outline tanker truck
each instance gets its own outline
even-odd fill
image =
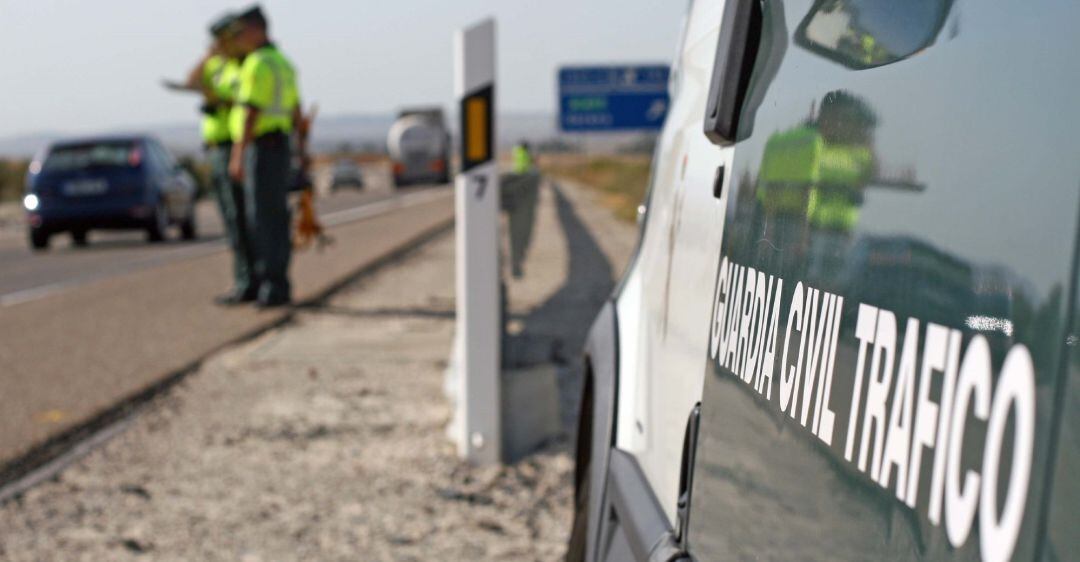
[[[395,187],[419,183],[449,183],[449,160],[450,140],[441,108],[413,108],[400,111],[388,134],[388,148],[393,167],[393,176]]]

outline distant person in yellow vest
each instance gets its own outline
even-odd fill
[[[503,197],[503,208],[508,214],[510,241],[511,272],[514,278],[522,278],[524,261],[531,242],[532,232],[535,220],[535,212],[538,196],[540,176],[536,168],[531,149],[528,143],[522,140],[513,147],[511,154],[511,164],[512,174],[508,175],[504,186],[501,190]]]
[[[530,146],[526,141],[522,140],[512,148],[512,169],[514,174],[526,174],[534,171],[534,164]]]
[[[239,85],[234,112],[230,113],[230,129],[234,143],[229,166],[230,175],[244,186],[247,206],[248,226],[254,250],[254,271],[259,284],[256,296],[258,307],[278,307],[291,303],[291,288],[288,276],[288,268],[291,254],[290,219],[287,197],[293,179],[291,137],[297,132],[296,147],[301,162],[306,166],[306,137],[303,133],[300,99],[294,67],[269,39],[267,20],[259,7],[255,6],[237,15],[240,28],[235,41],[245,56],[239,72]]]
[[[239,27],[235,13],[227,13],[212,23],[210,29],[213,41],[210,51],[189,75],[188,85],[200,89],[204,95],[202,135],[210,170],[210,179],[220,210],[227,239],[233,255],[233,285],[229,291],[215,298],[215,302],[222,305],[234,305],[255,300],[257,288],[252,261],[251,246],[247,232],[243,188],[229,176],[228,167],[233,142],[229,129],[229,118],[237,92],[240,65],[239,61],[240,53],[234,40]]]

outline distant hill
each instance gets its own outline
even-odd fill
[[[358,148],[362,145],[374,144],[381,147],[385,142],[385,136],[393,120],[393,115],[345,115],[341,116],[318,116],[312,141],[315,150],[325,150],[335,148],[345,143]],[[197,153],[202,149],[198,122],[193,119],[189,122],[152,124],[138,129],[116,129],[98,131],[102,134],[130,133],[135,132],[153,134],[175,152],[181,154]],[[29,157],[51,142],[73,136],[91,136],[95,133],[66,134],[56,131],[0,137],[0,157]]]
[[[524,139],[536,143],[560,140],[573,145],[583,145],[591,151],[607,152],[636,142],[642,135],[635,133],[606,134],[590,136],[587,141],[581,135],[562,135],[557,128],[557,119],[553,114],[540,112],[507,112],[500,115],[497,139],[500,146],[504,148]],[[321,152],[336,150],[346,145],[352,150],[381,151],[385,149],[386,135],[394,119],[393,114],[346,114],[329,116],[321,115],[316,120],[312,141],[312,151]],[[155,135],[177,154],[192,154],[201,151],[198,124],[193,118],[191,122],[152,124],[137,131]],[[60,132],[51,131],[37,133],[0,137],[0,157],[27,158],[51,142],[70,136],[88,136],[93,133],[70,135]],[[456,115],[448,114],[448,125],[456,137],[457,125]],[[102,130],[102,134],[134,132],[130,130]]]
[[[39,133],[17,135],[6,137],[0,137],[0,157],[23,158],[30,157],[42,147],[57,138],[64,136],[58,132],[41,132]]]

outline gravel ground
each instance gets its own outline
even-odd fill
[[[300,310],[292,323],[208,359],[200,369],[148,405],[125,432],[66,469],[57,477],[0,508],[0,558],[14,560],[550,560],[560,558],[570,523],[572,463],[567,437],[509,467],[473,468],[459,461],[443,430],[451,415],[441,387],[453,329],[453,237],[446,234],[396,263],[354,283],[324,303]],[[634,242],[633,228],[617,222],[584,191],[543,189],[533,250],[526,264],[526,279],[509,283],[510,309],[515,334],[556,341],[567,365],[561,370],[565,418],[571,422],[578,374],[572,364],[589,323],[624,265]]]

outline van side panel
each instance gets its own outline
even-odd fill
[[[1080,346],[1077,337],[1080,332],[1080,261],[1080,226],[1077,230],[1077,241],[1074,245],[1072,299],[1070,306],[1072,311],[1071,330],[1061,345],[1063,358],[1062,377],[1055,395],[1058,400],[1056,411],[1059,418],[1056,422],[1057,433],[1054,465],[1048,475],[1052,480],[1044,495],[1047,499],[1044,509],[1045,527],[1044,542],[1040,544],[1039,560],[1066,560],[1080,553],[1080,498],[1080,411]]]
[[[618,300],[620,331],[626,344],[621,350],[620,369],[621,379],[617,447],[633,455],[671,524],[675,522],[682,440],[687,418],[700,398],[703,376],[699,364],[707,344],[699,328],[708,318],[708,310],[699,304],[710,297],[716,264],[712,258],[723,230],[723,201],[713,196],[713,179],[730,157],[731,149],[718,149],[701,135],[701,122],[721,11],[716,2],[700,1],[691,4],[683,44],[677,57],[672,88],[672,102],[653,162],[652,188],[644,237],[634,266]]]
[[[713,255],[718,267],[713,294],[699,305],[713,312],[700,331],[708,339],[699,445],[689,526],[690,553],[699,560],[1033,559],[1046,533],[1049,559],[1076,556],[1077,349],[1072,321],[1080,181],[1080,106],[1075,102],[1080,73],[1075,37],[1080,5],[1069,2],[918,2],[794,0],[764,2],[762,37],[786,42],[761,51],[782,54],[771,80],[752,80],[747,99],[760,100],[739,123],[754,126],[735,147],[722,244]],[[910,23],[929,16],[926,9],[940,9],[940,22],[929,34],[913,33]],[[1059,422],[1062,445],[1052,486],[1048,477]]]

